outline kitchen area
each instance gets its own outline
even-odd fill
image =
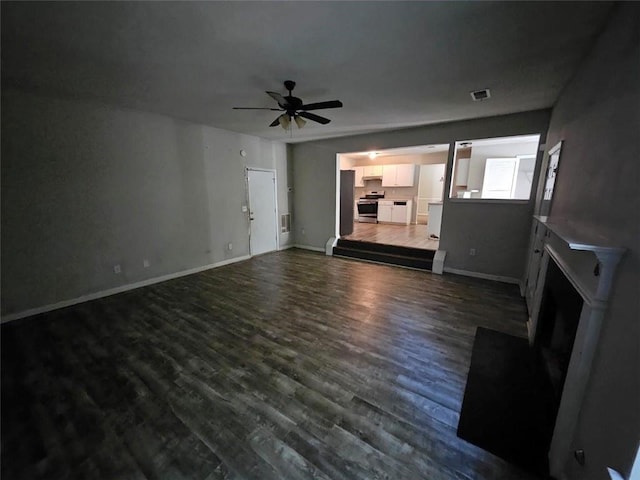
[[[347,239],[433,250],[437,250],[439,242],[445,169],[449,145],[430,145],[372,152],[358,152],[340,155],[340,171],[353,171],[346,182],[353,182],[353,187],[342,185],[342,193],[353,190],[352,230],[341,231],[341,237]],[[341,214],[341,225],[349,225],[347,207],[345,202]]]

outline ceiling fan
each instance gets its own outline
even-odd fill
[[[274,127],[280,124],[285,130],[289,129],[292,120],[294,120],[298,128],[302,128],[306,123],[305,118],[319,123],[324,125],[329,123],[331,120],[313,113],[309,113],[310,110],[315,110],[335,108],[341,108],[343,105],[341,101],[336,100],[307,104],[305,105],[301,99],[292,95],[292,91],[295,87],[296,83],[290,80],[285,80],[284,85],[289,93],[286,97],[276,92],[266,91],[266,93],[278,103],[278,108],[246,107],[233,107],[233,109],[244,110],[263,110],[280,111],[285,112],[277,117],[269,126]]]

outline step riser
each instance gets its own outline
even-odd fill
[[[399,255],[421,259],[432,260],[436,251],[391,245],[379,244],[368,242],[364,242],[345,240],[340,239],[337,243],[337,247],[346,248],[346,249],[364,251],[384,254]]]
[[[372,261],[394,265],[396,265],[424,270],[431,271],[432,267],[432,261],[428,259],[409,257],[400,257],[388,255],[381,253],[362,250],[347,249],[336,246],[333,250],[333,255]]]

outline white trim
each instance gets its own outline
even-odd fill
[[[328,257],[333,255],[333,249],[337,244],[338,238],[336,237],[330,237],[325,246],[325,253]]]
[[[607,470],[611,480],[624,480],[624,478],[620,473],[613,469],[609,467],[607,467]]]
[[[278,251],[286,250],[292,248],[296,247],[296,245],[292,244],[286,244],[288,245],[279,246]]]
[[[551,156],[557,153],[561,149],[563,142],[561,139],[555,146],[554,146],[549,150],[548,155]]]
[[[446,257],[446,251],[440,249],[435,252],[432,263],[432,273],[442,275],[444,270],[444,264]]]
[[[334,235],[332,235],[336,238],[340,238],[340,205],[341,183],[341,176],[340,172],[341,162],[341,156],[338,152],[336,155],[335,168],[336,181],[335,198],[335,206],[334,217],[335,215]],[[354,190],[355,188],[355,181],[354,183]]]
[[[586,304],[594,308],[605,309],[607,305],[606,301],[600,300],[596,298],[585,283],[582,277],[574,271],[569,264],[551,245],[546,244],[544,249],[555,262],[558,267],[580,295]]]
[[[447,267],[443,268],[445,273],[449,273],[471,277],[489,280],[501,282],[506,283],[519,285],[520,281],[519,279],[512,277],[488,274],[477,272],[469,271]]]
[[[54,303],[2,316],[0,323],[6,323],[23,318],[59,309],[78,304],[121,293],[154,284],[197,273],[207,270],[250,259],[250,255],[245,255],[203,266],[177,272],[109,289]]]
[[[291,246],[293,247],[308,250],[320,252],[325,253],[325,248],[312,246],[306,245],[296,244]]]

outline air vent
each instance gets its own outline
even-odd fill
[[[471,96],[474,101],[482,101],[487,99],[491,97],[490,90],[488,89],[481,89],[483,90],[479,90],[471,92],[470,93]]]
[[[291,224],[291,218],[289,213],[285,214],[281,214],[281,233],[286,233],[290,232]]]

